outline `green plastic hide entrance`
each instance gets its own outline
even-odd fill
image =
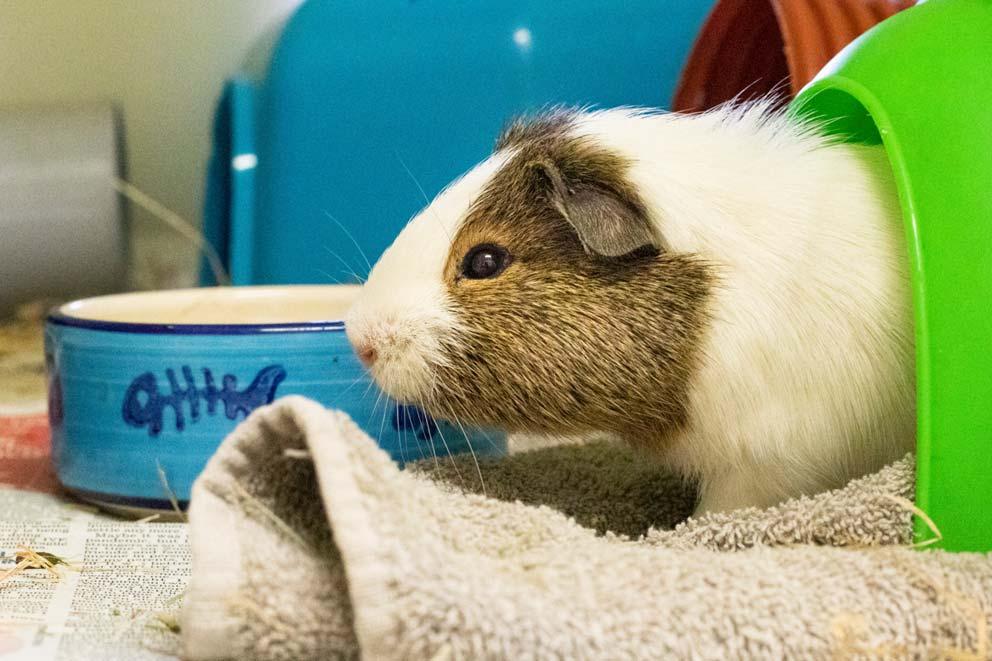
[[[828,130],[849,140],[885,145],[898,185],[910,255],[914,297],[917,377],[917,505],[934,520],[943,538],[936,546],[955,551],[992,551],[992,0],[929,0],[886,20],[845,48],[800,94],[790,108],[797,115],[828,120]],[[917,538],[923,542],[934,535],[917,519]]]

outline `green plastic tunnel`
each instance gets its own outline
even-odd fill
[[[793,102],[791,112],[827,120],[828,130],[844,139],[884,145],[898,185],[910,255],[914,298],[917,378],[917,507],[932,519],[941,537],[934,545],[956,551],[992,551],[992,0],[930,0],[891,17],[857,39],[833,59]],[[920,543],[936,538],[929,525],[919,516],[915,527]]]

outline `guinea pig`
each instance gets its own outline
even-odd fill
[[[691,115],[627,108],[598,111],[556,110],[512,122],[499,137],[493,154],[449,186],[408,223],[375,265],[345,321],[349,340],[379,386],[392,397],[421,406],[436,417],[536,434],[609,434],[656,457],[662,464],[699,483],[698,513],[776,504],[788,498],[834,488],[902,456],[915,446],[914,346],[909,266],[896,190],[883,149],[830,140],[819,130],[759,103]]]

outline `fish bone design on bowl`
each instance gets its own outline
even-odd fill
[[[170,507],[170,495],[186,502],[193,482],[222,439],[255,410],[285,395],[302,395],[347,413],[399,463],[469,449],[479,454],[501,454],[505,449],[505,436],[496,430],[468,429],[433,419],[418,408],[390,400],[379,392],[352,350],[340,321],[359,287],[345,285],[314,286],[210,288],[106,296],[69,303],[52,312],[46,324],[46,356],[54,459],[58,478],[70,492],[105,507],[133,515]]]

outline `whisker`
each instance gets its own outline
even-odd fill
[[[387,397],[383,410],[379,433],[375,440],[378,444],[383,437],[383,433],[385,428],[386,418],[389,412],[390,406],[390,401]],[[379,395],[376,399],[373,409],[372,419],[374,420],[375,413],[378,409],[379,405],[383,398],[384,392],[380,390]]]
[[[428,210],[435,219],[448,239],[449,245],[453,242],[453,238],[443,222],[431,205],[431,202],[422,186],[399,154],[394,149],[394,154],[412,181],[419,191],[425,203],[425,210]]]
[[[369,376],[369,381],[364,392],[362,396],[363,401],[369,394],[369,393],[376,384],[374,380]],[[380,392],[381,395],[381,389]]]
[[[436,449],[436,445],[434,441],[434,430],[428,426],[427,434],[427,438],[431,452],[431,454],[435,467],[435,471],[440,471],[440,466]],[[434,429],[437,426],[435,421]]]
[[[329,408],[336,403],[362,380],[361,376],[354,378],[350,384],[327,404],[325,408]]]
[[[394,154],[412,181],[419,191],[426,205],[430,206],[430,201],[424,189],[400,155],[399,152],[394,150]]]
[[[438,434],[441,439],[442,443],[449,458],[461,485],[464,487],[465,483],[464,479],[459,469],[453,453],[452,454],[451,449],[447,442],[443,432],[438,424]]]
[[[315,267],[314,270],[332,282],[336,284],[345,284],[338,278],[336,278],[326,271]]]
[[[342,230],[359,252],[359,254],[365,262],[369,271],[371,271],[372,266],[366,254],[362,248],[349,230],[329,212],[325,210],[324,214]]]
[[[436,450],[436,446],[433,439],[434,433],[428,426],[428,437],[435,466],[435,471],[440,471],[440,467]],[[428,392],[432,393],[436,390],[437,375],[437,371],[432,369],[432,380],[430,388]],[[436,430],[437,425],[436,420],[434,426]]]
[[[400,420],[398,425],[400,438],[400,451],[401,459],[404,465],[408,462],[406,451],[407,447],[407,440],[406,436],[407,432],[405,421]],[[398,420],[401,415],[406,417],[409,421],[409,415],[405,409],[395,408],[392,414]]]
[[[480,464],[477,457],[468,434],[463,424],[462,424],[457,415],[453,416],[453,420],[459,427],[463,435],[465,441],[468,446],[477,470],[477,473],[479,477],[483,495],[487,495],[487,492]]]
[[[462,486],[464,487],[465,485],[464,479],[458,467],[457,463],[449,445],[441,429],[441,425],[437,425],[438,435],[440,436],[442,443]],[[429,408],[436,408],[434,407],[426,407]]]
[[[328,246],[324,244],[323,249],[335,258],[344,266],[346,271],[360,283],[365,281],[358,275],[350,264]]]
[[[384,392],[380,390],[373,405],[373,417],[384,397]],[[383,427],[385,423],[385,414],[383,420],[380,427],[380,438],[383,431]],[[389,406],[389,401],[387,397],[385,406],[387,410]]]

